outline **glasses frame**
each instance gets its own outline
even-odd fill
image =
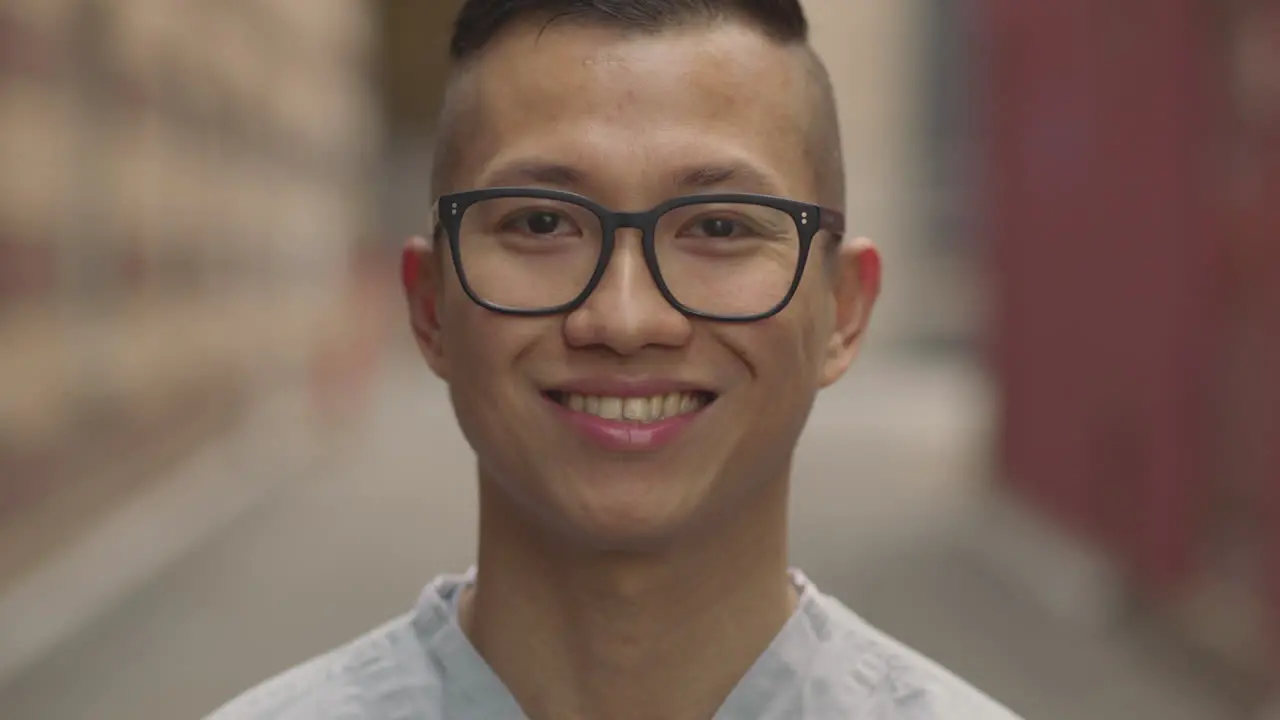
[[[838,243],[845,233],[845,217],[841,212],[817,205],[770,195],[735,193],[698,194],[672,198],[647,211],[637,212],[617,212],[584,196],[567,191],[527,187],[499,187],[465,191],[443,195],[437,201],[438,227],[443,228],[448,238],[453,265],[464,291],[473,302],[490,311],[513,316],[540,317],[569,313],[583,305],[601,282],[615,249],[617,231],[625,228],[641,230],[642,236],[642,251],[649,273],[661,294],[670,305],[687,317],[724,322],[751,322],[769,318],[781,312],[791,301],[800,285],[814,239],[820,231],[827,231]],[[656,246],[656,229],[659,219],[668,212],[681,207],[708,203],[758,204],[784,212],[794,220],[799,236],[800,246],[795,276],[783,299],[768,311],[750,315],[720,315],[698,311],[681,303],[666,284],[660,269]],[[549,308],[529,309],[503,306],[483,299],[468,282],[460,248],[461,223],[466,210],[478,202],[509,197],[524,197],[557,201],[577,205],[595,214],[600,221],[603,235],[600,253],[596,266],[581,292],[570,301]]]

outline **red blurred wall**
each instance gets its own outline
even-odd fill
[[[1118,3],[1101,0],[979,0],[985,228],[994,283],[993,362],[1001,387],[1003,481],[1013,493],[1064,529],[1107,553],[1149,599],[1169,598],[1208,571],[1270,592],[1280,620],[1280,210],[1280,157],[1277,153],[1276,70],[1280,70],[1280,13],[1272,0],[1146,0]]]

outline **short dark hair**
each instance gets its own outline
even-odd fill
[[[744,20],[775,40],[784,43],[805,43],[808,38],[808,21],[798,0],[466,0],[457,16],[450,45],[450,56],[456,62],[463,62],[482,50],[506,27],[520,20],[539,18],[552,22],[563,19],[640,31],[654,32],[698,20],[711,21],[727,17],[734,17]]]

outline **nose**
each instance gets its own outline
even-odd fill
[[[669,304],[661,293],[644,258],[640,233],[634,230],[619,230],[613,252],[600,282],[584,303],[565,319],[565,338],[571,347],[604,347],[620,355],[632,355],[651,347],[678,347],[687,343],[691,330],[690,320]]]

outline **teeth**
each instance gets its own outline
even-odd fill
[[[650,415],[649,411],[650,403],[648,398],[626,398],[622,403],[622,414],[625,419],[642,421],[648,418]]]
[[[595,414],[606,419],[619,419],[622,417],[623,405],[623,399],[616,397],[600,397],[598,405],[598,410]]]
[[[591,396],[569,393],[564,393],[556,396],[560,402],[573,410],[612,420],[624,419],[628,421],[640,423],[652,422],[696,411],[705,405],[706,401],[702,395],[695,393],[673,393],[648,397],[613,397]]]
[[[662,417],[672,417],[680,412],[682,394],[678,393],[674,393],[664,396],[661,411]]]

